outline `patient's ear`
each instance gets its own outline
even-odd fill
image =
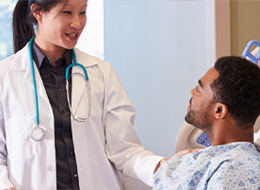
[[[214,115],[215,119],[224,119],[226,116],[228,112],[228,108],[225,104],[217,103],[216,104],[214,110]]]

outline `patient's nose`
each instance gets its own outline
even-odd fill
[[[192,96],[193,96],[195,92],[195,88],[191,89],[190,93],[191,95]]]

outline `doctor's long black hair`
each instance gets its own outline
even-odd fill
[[[37,10],[49,11],[52,8],[59,3],[66,1],[67,0],[19,0],[17,3],[13,13],[12,28],[13,26],[13,41],[14,51],[15,53],[24,47],[31,37],[35,35],[34,28],[34,24],[37,25],[37,21],[34,17],[30,9],[30,8],[32,4],[36,4],[37,6]]]

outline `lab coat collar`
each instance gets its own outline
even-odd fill
[[[11,65],[11,69],[14,70],[29,70],[30,72],[30,65],[29,48],[29,43],[27,43],[26,46],[19,51],[17,53],[18,56],[15,56],[15,59]],[[97,59],[83,52],[76,48],[74,48],[77,60],[77,62],[85,66],[86,67],[94,66],[94,65],[98,64]]]
[[[98,64],[97,59],[97,58],[91,56],[83,52],[76,48],[74,48],[76,56],[77,62],[85,66],[86,67],[94,66],[94,65]]]

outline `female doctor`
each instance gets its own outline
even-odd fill
[[[87,0],[19,0],[13,13],[14,55],[0,62],[0,189],[21,189],[25,190],[36,189],[52,190],[56,189],[109,190],[117,190],[122,189],[122,184],[119,178],[119,172],[151,185],[153,171],[160,165],[162,158],[144,150],[140,144],[133,126],[135,110],[110,64],[82,52],[74,48],[86,23],[86,16]],[[35,35],[34,26],[38,27]]]

